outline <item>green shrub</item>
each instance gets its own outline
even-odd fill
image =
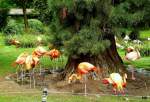
[[[34,30],[32,31],[39,33],[44,33],[45,32],[44,27],[44,26],[41,21],[40,21],[37,19],[30,19],[28,20],[29,26],[29,28],[32,30],[30,31]]]
[[[17,23],[16,20],[10,19],[7,25],[4,30],[4,33],[8,35],[17,34],[22,34],[24,29],[24,25],[21,23]]]
[[[148,42],[144,42],[143,46],[141,46],[140,50],[141,56],[150,56],[150,45],[149,47],[150,43],[150,42],[146,41]]]
[[[19,22],[16,20],[10,19],[7,25],[4,30],[4,33],[8,35],[11,34],[11,35],[14,34],[23,34],[24,32],[24,23],[23,22]],[[34,33],[38,34],[36,33],[40,34],[45,32],[44,27],[44,26],[41,21],[40,21],[36,19],[30,19],[28,20],[30,31],[30,32]]]
[[[8,14],[7,16],[8,12],[8,9],[0,9],[0,32],[7,24],[7,20]]]
[[[38,45],[37,41],[37,37],[35,37],[35,35],[29,34],[22,34],[24,35],[20,35],[6,36],[5,39],[5,43],[6,45],[10,45],[10,43],[9,43],[12,39],[16,39],[16,40],[20,41],[20,47],[25,48],[30,48],[35,47]],[[48,45],[49,39],[48,38],[50,37],[43,35],[38,35],[40,36],[37,36],[42,38],[42,45]]]
[[[139,38],[139,31],[135,29],[135,30],[132,31],[129,35],[129,36],[131,40],[135,40]]]

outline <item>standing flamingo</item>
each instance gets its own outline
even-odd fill
[[[37,55],[31,54],[33,55],[29,55],[29,54],[25,52],[26,53],[21,53],[15,62],[14,65],[19,64],[17,65],[21,65],[21,73],[22,77],[21,75],[22,85],[23,83],[23,82],[26,70],[27,71],[31,71],[32,69],[32,73],[33,75],[34,73],[33,68],[35,68],[35,66],[39,63],[39,59]],[[31,77],[33,76],[33,78],[34,80],[34,77],[35,76],[31,75],[31,72],[30,75],[30,87],[31,85]],[[35,86],[35,79],[34,81],[34,88]],[[17,81],[18,79],[18,73],[17,75]]]
[[[68,83],[71,83],[72,80],[77,79],[81,81],[83,76],[83,75],[87,74],[91,72],[97,72],[98,71],[96,67],[92,64],[87,62],[83,62],[79,63],[79,64],[77,68],[77,73],[76,74],[72,74],[69,78]]]
[[[57,49],[53,49],[49,51],[45,54],[48,55],[52,60],[60,57],[60,53]]]
[[[17,57],[17,58],[14,64],[14,65],[19,64],[17,65],[21,65],[25,64],[26,59],[29,54],[26,52],[22,53]]]
[[[124,93],[124,89],[126,86],[126,80],[127,76],[126,72],[123,76],[123,77],[118,73],[113,73],[111,74],[110,74],[109,78],[104,78],[102,81],[103,84],[111,84],[113,86],[113,90],[115,93],[116,94],[118,92]]]
[[[139,51],[136,49],[135,49],[131,46],[127,48],[126,51],[127,52],[124,59],[131,62],[137,60],[138,58],[139,60],[141,56]],[[134,75],[134,69],[132,67],[132,79],[135,80],[136,79]]]
[[[47,52],[43,47],[39,46],[33,51],[32,55],[37,55],[35,56],[41,57]]]
[[[60,57],[60,53],[57,49],[53,49],[49,51],[47,51],[46,55],[50,57],[51,60],[54,60],[55,67],[57,70],[57,63],[56,62],[59,57]],[[54,73],[54,69],[53,67],[53,71]]]

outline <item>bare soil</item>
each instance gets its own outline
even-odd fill
[[[14,79],[12,78],[13,79],[4,78],[0,78],[0,92],[9,92],[13,91],[30,92],[30,91],[32,92],[41,90],[42,88],[46,86],[49,90],[49,91],[58,92],[70,92],[74,94],[77,93],[84,93],[85,89],[85,83],[76,82],[74,83],[68,84],[67,81],[58,81],[55,76],[57,75],[55,75],[50,74],[46,76],[45,81],[41,81],[40,78],[37,82],[36,88],[31,88],[30,89],[29,84],[21,85],[12,80]],[[143,74],[136,73],[136,80],[131,80],[131,74],[129,71],[128,76],[127,82],[127,86],[125,90],[125,91],[127,95],[146,96],[150,96],[150,77],[142,75]],[[92,94],[113,94],[112,92],[112,88],[111,86],[107,86],[102,84],[101,80],[88,80],[86,81],[87,89],[87,93]]]

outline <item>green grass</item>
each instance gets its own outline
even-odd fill
[[[0,76],[5,76],[6,74],[15,72],[16,69],[12,66],[12,64],[16,59],[19,54],[26,51],[27,52],[31,53],[34,49],[35,48],[15,48],[15,46],[6,46],[4,43],[4,37],[0,35]],[[41,60],[42,66],[44,66],[46,68],[51,68],[56,66],[56,64],[58,68],[64,68],[65,64],[67,60],[66,57],[63,56],[63,59],[59,59],[58,61],[51,61],[50,58],[47,57],[41,58],[40,62]],[[143,57],[140,59],[134,62],[131,63],[138,68],[146,68],[146,69],[150,68],[150,62],[149,64],[150,58],[150,56],[146,57]],[[122,58],[124,57],[124,53],[126,53],[122,50],[118,50],[119,53]],[[129,63],[125,61],[125,64],[129,64]]]
[[[0,36],[0,76],[4,76],[9,73],[12,73],[16,71],[16,68],[13,67],[12,64],[16,59],[19,54],[23,52],[27,52],[31,54],[34,49],[35,48],[17,48],[14,46],[5,46],[4,44],[4,40],[2,36]],[[51,58],[47,57],[41,58],[41,60],[40,60],[42,64],[41,63],[42,67],[49,68],[55,67],[57,65],[58,68],[61,68],[59,67],[63,68],[65,64],[67,59],[65,59],[67,58],[63,56],[59,59],[57,60],[59,61],[53,61],[49,59]]]
[[[136,68],[140,68],[149,69],[150,67],[150,56],[146,56],[148,57],[141,57],[141,58],[137,60],[132,62],[124,61],[125,64],[131,64],[135,66]],[[118,52],[122,59],[124,58],[125,54],[124,50],[118,50]]]
[[[144,31],[140,31],[140,38],[148,38],[149,37],[150,39],[150,30],[142,30]]]
[[[149,102],[150,100],[150,99],[145,99],[130,97],[128,97],[129,100],[128,101],[124,99],[127,97],[115,96],[101,96],[103,97],[99,96],[98,97],[94,96],[90,96],[84,97],[86,96],[69,95],[61,95],[63,94],[58,95],[52,94],[54,95],[50,94],[52,95],[48,95],[47,102]],[[30,95],[24,94],[26,95],[6,95],[0,96],[0,102],[41,102],[41,95]]]

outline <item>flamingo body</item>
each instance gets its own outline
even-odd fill
[[[60,56],[60,52],[56,49],[54,49],[50,50],[48,53],[47,51],[47,55],[51,57],[53,59],[58,58]]]
[[[29,70],[35,67],[39,62],[39,58],[38,57],[33,55],[28,55],[30,56],[27,56],[25,63],[27,71],[28,70]]]
[[[33,52],[33,54],[38,56],[39,57],[43,56],[47,51],[42,47],[40,46],[36,48]]]
[[[125,57],[127,60],[134,61],[140,58],[140,53],[137,51],[134,51],[127,53]]]
[[[104,78],[102,81],[103,84],[112,84],[113,88],[115,91],[124,92],[123,88],[127,87],[126,86],[126,80],[127,76],[125,73],[123,77],[118,73],[113,73],[111,74],[110,74],[109,78]]]
[[[77,73],[76,74],[72,74],[69,78],[69,81],[68,81],[70,84],[71,80],[73,80],[75,78],[81,81],[83,75],[89,73],[91,71],[97,71],[97,68],[93,65],[87,62],[83,62],[79,63],[79,64],[77,68]]]
[[[93,65],[87,62],[83,62],[78,65],[78,70],[77,68],[78,72],[78,73],[82,74],[86,74],[90,72],[88,71],[96,71],[97,68]]]
[[[18,59],[14,62],[17,64],[21,64],[20,65],[24,64],[26,59],[28,55],[28,53],[22,53],[16,58]]]

